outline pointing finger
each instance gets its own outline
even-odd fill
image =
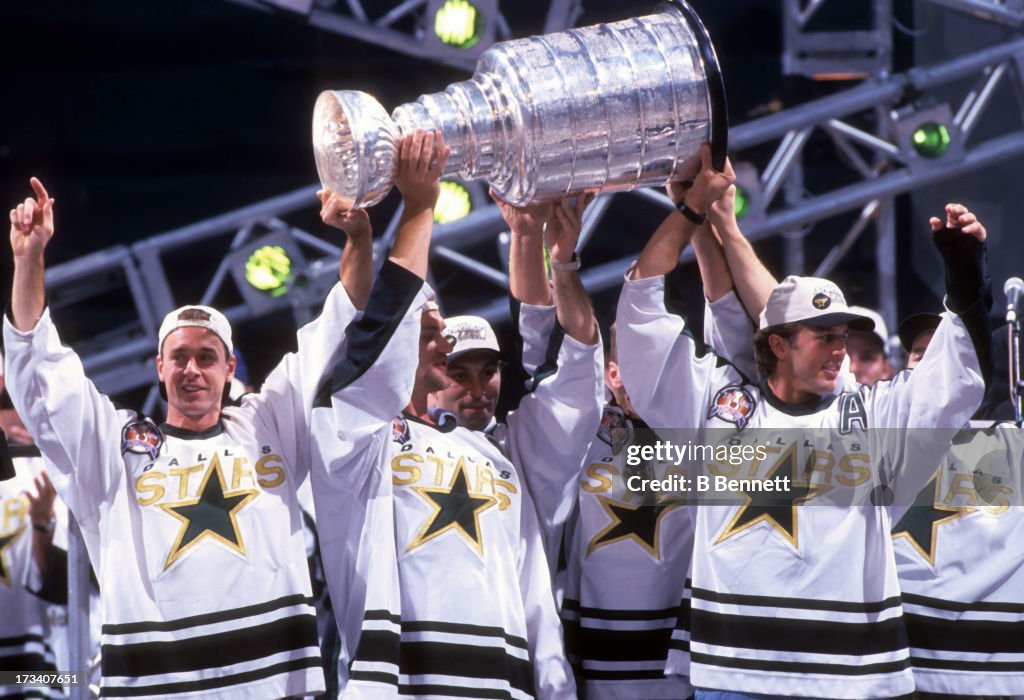
[[[41,181],[37,177],[32,177],[30,180],[30,185],[36,194],[40,204],[45,203],[49,198],[49,196]]]

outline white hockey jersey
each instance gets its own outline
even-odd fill
[[[955,437],[953,447],[915,502],[892,529],[916,689],[941,694],[999,696],[1024,694],[1024,511],[1021,488],[1021,471],[1024,460],[1024,435],[1013,423],[978,422]]]
[[[604,396],[604,357],[600,339],[593,345],[583,344],[568,335],[557,325],[556,307],[522,304],[515,302],[512,311],[518,310],[516,328],[522,341],[522,366],[529,377],[526,393],[504,423],[496,425],[491,433],[525,480],[540,519],[550,571],[557,571],[566,522],[574,509],[578,478],[599,424]]]
[[[225,407],[218,425],[202,433],[155,425],[129,411],[117,410],[86,377],[77,354],[62,345],[47,310],[32,331],[22,333],[4,319],[8,387],[15,405],[44,455],[66,478],[55,482],[81,527],[101,589],[103,694],[129,697],[170,695],[233,699],[273,698],[322,692],[324,684],[296,489],[307,471],[310,457],[310,412],[319,380],[331,363],[355,310],[340,284],[329,294],[323,315],[299,331],[298,354],[290,354],[269,374],[260,393],[243,397],[239,406]]]
[[[390,300],[375,299],[376,286],[366,312],[349,336],[350,353],[335,371],[331,406],[321,402],[314,411],[317,459],[313,466],[314,489],[326,572],[343,637],[343,656],[349,675],[344,698],[413,696],[417,697],[570,698],[576,693],[563,649],[536,512],[517,471],[487,435],[456,427],[453,419],[437,427],[397,413],[408,401],[417,364],[421,307],[426,296],[402,295]],[[325,525],[340,517],[338,531]]]
[[[638,413],[663,434],[683,442],[721,444],[728,440],[766,447],[765,457],[745,458],[739,463],[707,463],[705,475],[755,479],[791,476],[793,484],[767,501],[753,495],[750,486],[727,486],[714,505],[705,499],[697,509],[693,560],[690,659],[670,655],[668,671],[690,675],[694,687],[791,696],[847,698],[894,697],[914,690],[890,537],[890,509],[867,500],[893,491],[915,491],[927,480],[956,430],[965,423],[982,398],[983,382],[974,347],[962,321],[948,312],[932,341],[936,348],[916,370],[859,392],[825,397],[818,406],[790,408],[712,354],[698,355],[684,319],[665,310],[663,277],[626,282],[618,309],[619,356],[624,382]],[[898,473],[885,464],[901,464]]]
[[[687,471],[671,462],[646,459],[632,466],[626,462],[629,446],[649,443],[653,435],[644,422],[632,419],[613,403],[605,407],[596,440],[592,444],[573,493],[577,510],[566,535],[567,575],[562,617],[566,632],[567,651],[585,685],[585,696],[592,700],[685,698],[694,692],[686,676],[664,674],[670,647],[688,650],[690,591],[688,579],[693,543],[693,507],[675,493],[641,495],[626,488],[631,476],[658,480]],[[711,345],[733,355],[742,366],[753,372],[752,324],[734,291],[705,306],[704,333]]]
[[[35,492],[33,478],[39,474],[43,461],[38,457],[24,457],[14,459],[16,477],[0,483],[0,612],[0,670],[42,673],[69,670],[65,668],[58,668],[50,620],[51,604],[34,593],[42,584],[32,554],[33,533],[26,491]],[[43,687],[7,686],[0,683],[0,698],[18,696],[31,690],[38,697],[65,697],[64,691],[58,686],[47,688]],[[52,545],[66,549],[67,514],[58,500],[54,505],[58,520]]]

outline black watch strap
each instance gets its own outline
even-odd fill
[[[681,214],[692,223],[697,226],[701,226],[707,222],[707,213],[697,213],[686,205],[685,201],[680,201],[677,207]]]

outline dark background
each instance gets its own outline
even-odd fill
[[[374,94],[388,109],[469,76],[459,71],[309,27],[288,12],[266,14],[219,0],[181,0],[171,3],[105,0],[78,2],[39,0],[0,5],[0,76],[5,104],[0,113],[0,200],[10,207],[30,194],[27,177],[38,174],[56,199],[58,232],[47,252],[50,266],[114,244],[126,244],[316,182],[310,143],[310,117],[316,94],[330,88],[361,89]],[[715,41],[725,77],[733,125],[850,85],[781,77],[781,0],[692,0]],[[1017,163],[900,200],[900,314],[937,308],[941,288],[927,239],[927,217],[950,199],[964,200],[984,217],[1002,249],[995,274],[999,287],[1006,275],[1024,272],[1017,204],[1024,194]],[[896,16],[921,36],[896,31],[896,69],[939,60],[1006,37],[1007,31],[937,9],[924,11],[908,0],[895,0]],[[638,250],[664,213],[618,198],[594,238],[592,256],[611,259]],[[295,341],[278,318],[238,329],[239,341],[257,378]],[[851,303],[874,304],[874,239],[867,234],[834,277],[846,289]],[[54,312],[63,331],[72,342],[125,311],[127,301],[113,293],[74,313]],[[516,37],[538,32],[548,3],[532,0],[502,1]],[[656,4],[589,0],[579,25],[645,13]],[[471,285],[441,264],[434,271],[449,314],[473,302]],[[817,225],[807,245],[808,273],[843,233],[849,218]],[[831,150],[811,146],[806,155],[814,170],[806,188],[819,193],[843,177],[830,166]],[[311,201],[308,214],[288,219],[335,241],[316,218],[318,203]],[[772,269],[780,274],[780,243],[776,238],[757,247]],[[396,201],[393,195],[372,215],[380,231]],[[2,246],[0,286],[9,290],[10,252]],[[597,296],[598,314],[607,319],[617,291]],[[177,261],[186,270],[204,261],[203,249]],[[855,24],[862,2],[840,3]],[[699,284],[695,279],[686,291],[699,309]],[[1012,102],[1005,119],[1021,119]]]

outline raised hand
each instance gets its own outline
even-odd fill
[[[986,241],[987,232],[984,226],[973,213],[968,210],[964,205],[956,203],[949,203],[945,207],[946,219],[945,223],[939,217],[931,217],[929,222],[933,232],[938,232],[944,228],[959,229],[965,234],[972,235],[980,241]]]
[[[434,208],[439,194],[439,182],[451,150],[444,145],[442,133],[438,130],[431,132],[416,130],[402,137],[397,144],[397,152],[398,156],[394,184],[402,194],[405,208],[414,211]]]
[[[33,525],[44,526],[48,525],[55,517],[54,504],[56,497],[56,491],[46,472],[42,470],[39,475],[34,478],[35,494],[26,490],[25,494],[29,502],[29,515]]]
[[[320,215],[323,222],[332,227],[342,230],[351,240],[359,242],[368,242],[372,237],[372,228],[367,212],[363,209],[347,209],[346,200],[329,189],[317,191],[317,196],[322,205]]]
[[[545,231],[545,241],[550,251],[552,261],[560,263],[567,263],[571,261],[582,230],[584,210],[594,200],[595,194],[589,193],[581,193],[574,198],[564,197],[554,205],[548,219]]]
[[[697,214],[707,214],[712,204],[721,198],[735,182],[735,176],[731,164],[727,161],[724,171],[715,170],[712,164],[711,146],[704,143],[701,147],[701,170],[693,182],[692,186],[687,189],[684,196],[687,206]]]
[[[29,182],[36,195],[35,199],[29,197],[10,212],[11,229],[10,234],[12,250],[15,257],[41,256],[54,231],[54,217],[53,208],[55,200],[49,196],[44,186],[38,178],[32,177]]]
[[[544,229],[545,223],[549,218],[552,207],[551,202],[541,203],[534,203],[523,206],[515,206],[505,201],[491,188],[489,194],[498,207],[501,214],[513,235],[528,236],[542,236]]]

